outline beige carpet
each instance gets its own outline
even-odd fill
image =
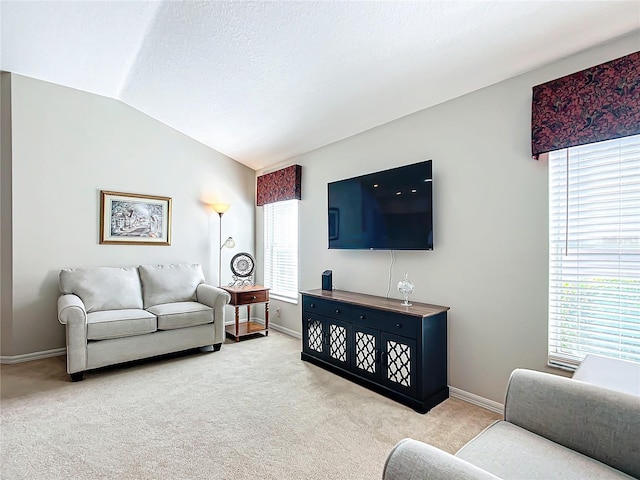
[[[380,479],[386,455],[397,441],[405,437],[421,439],[453,453],[499,416],[457,399],[449,399],[424,415],[300,360],[300,340],[272,331],[271,336],[226,343],[219,353],[199,353],[86,374],[84,382],[70,383],[65,371],[64,356],[1,367],[1,471],[3,479],[333,479]]]

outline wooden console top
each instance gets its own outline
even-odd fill
[[[319,289],[302,291],[301,294],[320,298],[324,298],[356,305],[384,310],[424,318],[448,311],[450,307],[422,303],[410,301],[413,306],[406,307],[401,305],[402,300],[357,293],[339,290],[328,291]]]

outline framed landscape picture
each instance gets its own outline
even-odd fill
[[[109,191],[101,191],[100,244],[115,244],[138,245],[144,244],[171,245],[171,213],[172,201],[170,197],[165,197]]]

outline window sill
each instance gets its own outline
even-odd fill
[[[563,364],[555,362],[549,361],[548,360],[547,365],[548,367],[553,368],[567,372],[574,372],[578,367],[578,365]]]

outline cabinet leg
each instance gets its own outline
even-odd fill
[[[268,336],[269,332],[268,330],[269,326],[269,302],[266,302],[265,305],[265,327],[266,331],[265,332],[265,336]]]

